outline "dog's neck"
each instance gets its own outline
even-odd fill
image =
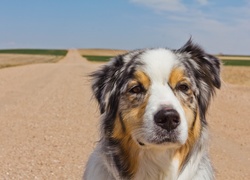
[[[192,151],[196,143],[194,142],[199,139],[193,134],[189,134],[190,137],[184,145],[178,148],[164,148],[148,147],[148,145],[141,144],[134,141],[132,137],[126,136],[122,139],[118,140],[116,145],[112,147],[113,151],[111,154],[116,155],[111,157],[113,162],[114,161],[119,173],[120,179],[166,179],[177,179],[184,166],[185,162]],[[198,152],[202,154],[204,152]],[[195,161],[194,159],[191,161]]]
[[[129,136],[122,139],[116,140],[112,139],[112,143],[113,145],[111,149],[105,151],[107,154],[109,161],[113,161],[115,166],[117,170],[116,174],[120,177],[117,179],[146,179],[144,180],[151,179],[177,179],[179,170],[179,161],[175,159],[177,149],[169,149],[163,148],[147,147],[147,145],[141,145],[134,141],[131,136]],[[113,152],[108,152],[111,150]]]
[[[177,179],[178,171],[178,165],[179,167],[178,161],[175,161],[174,156],[175,154],[175,150],[169,149],[156,149],[152,148],[146,149],[144,148],[140,151],[138,159],[139,163],[139,166],[136,173],[134,177],[134,179],[146,179],[144,180],[151,179],[160,179],[158,180],[165,179]]]

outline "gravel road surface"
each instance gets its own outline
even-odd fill
[[[87,159],[98,139],[98,126],[99,114],[97,105],[93,99],[90,89],[89,73],[97,69],[100,64],[96,63],[90,63],[80,56],[77,50],[70,50],[66,57],[57,63],[37,64],[8,68],[0,69],[0,179],[81,179]],[[229,85],[225,82],[221,91],[219,91],[213,103],[209,112],[208,121],[210,125],[210,150],[212,157],[213,163],[217,172],[217,179],[250,179],[249,169],[250,165],[250,115],[249,111],[250,103],[250,86]]]

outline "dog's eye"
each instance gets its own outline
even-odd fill
[[[181,84],[178,86],[178,90],[179,90],[185,93],[186,92],[190,89],[188,85],[186,84]]]
[[[128,91],[131,93],[138,94],[144,92],[144,88],[140,85],[137,85],[133,87]]]

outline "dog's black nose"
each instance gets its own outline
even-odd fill
[[[159,111],[155,114],[154,119],[155,123],[159,126],[168,131],[170,131],[176,128],[180,123],[180,119],[179,115],[177,111],[173,109],[163,109]]]

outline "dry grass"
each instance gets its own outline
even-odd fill
[[[78,49],[79,53],[82,55],[100,56],[114,56],[128,52],[127,50],[110,49]],[[246,56],[232,55],[214,55],[217,57],[222,60],[250,60],[250,56]]]
[[[122,50],[110,49],[80,49],[78,50],[81,55],[85,55],[98,56],[115,56],[121,54],[123,54],[127,52],[126,50]]]
[[[231,56],[227,55],[217,55],[215,56],[222,60],[250,60],[250,56],[241,56],[229,55]]]
[[[0,68],[11,67],[15,66],[31,64],[40,63],[54,63],[59,61],[63,56],[47,55],[33,55],[15,54],[0,54]]]
[[[250,67],[245,67],[227,66],[223,66],[221,75],[224,82],[232,84],[239,85],[250,86]]]

